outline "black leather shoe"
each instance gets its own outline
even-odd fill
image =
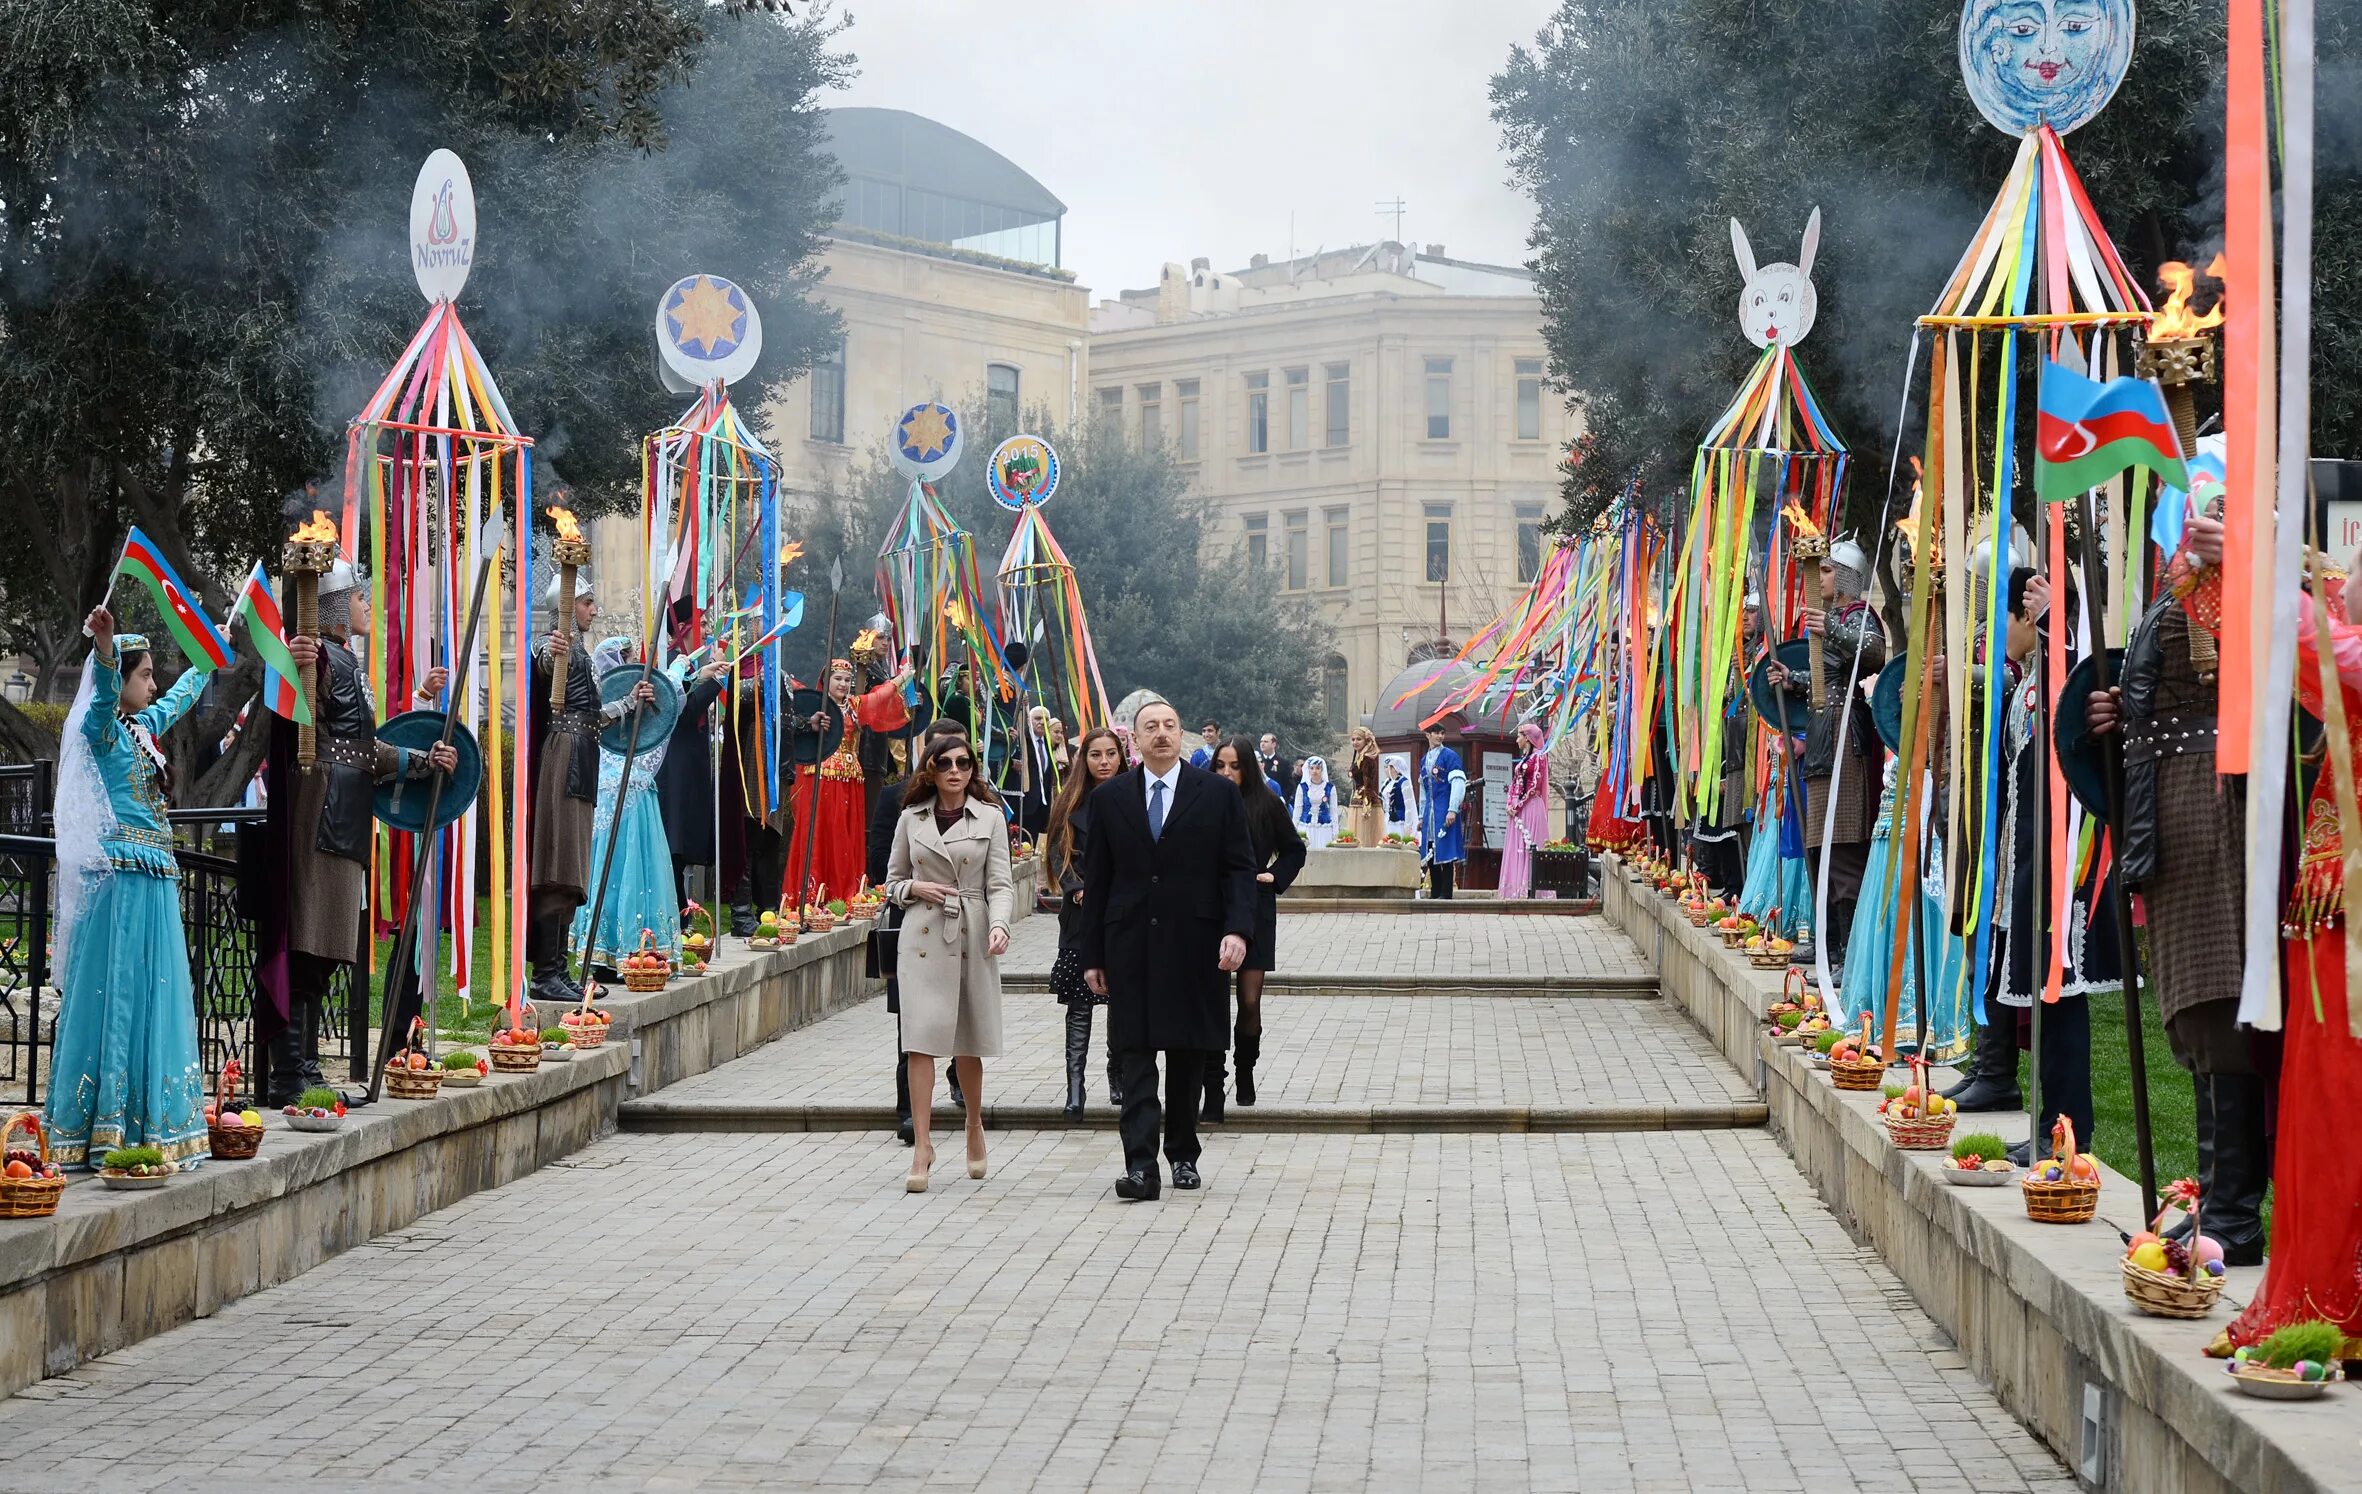
[[[1115,1192],[1119,1198],[1132,1201],[1155,1201],[1161,1196],[1160,1180],[1151,1172],[1132,1171],[1117,1180],[1114,1186]]]
[[[903,1116],[898,1121],[897,1132],[899,1143],[906,1146],[915,1146],[914,1120],[909,1116]]]
[[[2032,1166],[2034,1151],[2034,1142],[2029,1139],[2007,1147],[2007,1158],[2013,1165],[2021,1168]]]
[[[1178,1190],[1198,1190],[1202,1185],[1202,1180],[1196,1165],[1187,1161],[1173,1164],[1173,1186]]]
[[[1951,1097],[1960,1112],[1976,1112],[2015,1111],[2023,1108],[2023,1093],[2016,1083],[2001,1084],[1980,1075],[1976,1082]]]

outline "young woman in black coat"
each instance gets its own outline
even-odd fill
[[[1059,943],[1051,974],[1050,990],[1066,1009],[1065,1065],[1068,1089],[1065,1116],[1072,1120],[1083,1113],[1093,1007],[1105,1005],[1106,997],[1093,995],[1086,987],[1078,949],[1080,912],[1083,896],[1082,863],[1088,835],[1088,795],[1127,766],[1123,744],[1113,731],[1099,726],[1083,733],[1076,755],[1082,770],[1069,773],[1049,813],[1043,841],[1062,893],[1059,920]],[[1109,1101],[1119,1106],[1121,1091],[1111,1031],[1108,1056]]]
[[[1212,770],[1236,784],[1244,801],[1257,886],[1255,929],[1245,961],[1238,973],[1236,1026],[1233,1037],[1237,1068],[1236,1087],[1239,1104],[1252,1107],[1256,1102],[1254,1067],[1259,1057],[1262,1023],[1260,1007],[1266,973],[1275,968],[1277,901],[1306,865],[1307,849],[1283,801],[1272,791],[1255,755],[1255,743],[1241,735],[1223,742],[1214,755]],[[1201,1120],[1220,1121],[1223,1117],[1223,1067],[1221,1055],[1215,1054],[1207,1076]]]

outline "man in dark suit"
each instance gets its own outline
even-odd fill
[[[1271,781],[1282,800],[1292,804],[1298,778],[1298,769],[1296,764],[1280,752],[1276,734],[1267,732],[1260,737],[1257,759],[1266,778]]]
[[[1158,700],[1140,708],[1132,729],[1142,763],[1093,791],[1085,856],[1081,956],[1088,988],[1109,998],[1109,1031],[1122,1073],[1121,1131],[1127,1168],[1114,1191],[1126,1200],[1156,1199],[1162,1190],[1156,1154],[1160,1126],[1176,1189],[1200,1187],[1196,1125],[1204,1054],[1228,1046],[1228,974],[1243,965],[1254,924],[1255,882],[1243,801],[1229,782],[1180,762],[1180,719],[1171,705]],[[1160,1117],[1157,1052],[1166,1055],[1166,1091]]]
[[[898,1139],[906,1146],[915,1145],[911,1095],[899,1024],[898,935],[903,910],[888,904],[870,939],[870,975],[885,978],[888,1011],[897,1016],[895,1070]],[[906,776],[884,784],[873,801],[866,830],[866,875],[873,889],[885,886],[889,857],[910,777]],[[921,759],[938,736],[967,737],[965,726],[949,717],[940,717],[928,726],[913,750]],[[964,1099],[954,1064],[944,1064],[954,1105],[964,1108]]]

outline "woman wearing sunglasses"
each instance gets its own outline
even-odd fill
[[[987,1175],[982,1113],[981,1059],[999,1056],[1002,1044],[1001,985],[996,959],[1008,949],[1012,891],[1007,822],[996,793],[977,776],[974,749],[965,737],[945,736],[929,743],[906,792],[889,859],[886,896],[905,911],[899,938],[901,1017],[911,1094],[933,1096],[936,1059],[953,1058],[965,1096],[968,1173],[975,1180]],[[913,1106],[914,1154],[906,1185],[909,1192],[925,1192],[933,1158],[931,1104]]]

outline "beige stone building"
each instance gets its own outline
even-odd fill
[[[1336,649],[1324,672],[1325,707],[1335,735],[1377,707],[1377,689],[1440,633],[1459,641],[1513,598],[1538,567],[1546,543],[1541,532],[1578,419],[1547,386],[1540,302],[1529,271],[1449,259],[1442,247],[1386,243],[1227,272],[1168,263],[1156,287],[1101,302],[1093,315],[1087,394],[1095,411],[1121,420],[1132,437],[1170,443],[1223,515],[1222,540],[1278,572],[1282,588],[1313,603],[1333,627]]]
[[[828,112],[834,149],[847,178],[838,222],[829,236],[818,297],[842,314],[845,335],[832,357],[750,409],[782,468],[782,491],[790,504],[843,477],[908,405],[932,397],[955,403],[980,395],[1011,414],[1037,401],[1070,416],[1079,411],[1087,381],[1089,296],[1060,265],[1064,204],[1016,164],[965,134],[903,110],[842,107]],[[594,535],[603,575],[636,576],[640,543],[634,523],[610,519]]]

